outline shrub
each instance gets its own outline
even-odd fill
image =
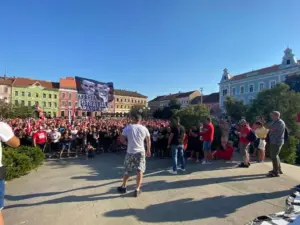
[[[3,163],[6,168],[6,180],[10,180],[25,175],[42,164],[44,159],[44,153],[38,148],[34,147],[20,146],[20,147],[15,149],[8,147],[5,148],[3,152]]]
[[[280,157],[282,160],[283,161],[290,164],[295,164],[297,156],[297,146],[299,143],[299,139],[294,136],[290,136],[287,143],[285,143],[281,150],[280,155]]]

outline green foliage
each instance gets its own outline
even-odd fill
[[[35,147],[19,146],[21,147],[15,148],[5,147],[5,148],[3,152],[3,163],[6,168],[6,180],[10,180],[25,175],[31,171],[33,169],[34,169],[43,164],[44,158],[44,154],[39,148]]]
[[[257,97],[253,101],[249,106],[249,109],[247,113],[247,117],[250,121],[254,120],[256,116],[261,115],[269,119],[269,113],[275,110],[280,112],[282,118],[285,122],[288,128],[292,133],[296,133],[299,127],[296,121],[296,117],[300,110],[300,104],[295,104],[300,102],[300,94],[289,90],[289,85],[281,83],[270,89],[268,89],[258,93]]]
[[[299,74],[297,75],[287,77],[285,83],[289,85],[291,90],[294,90],[296,92],[300,92],[300,76]]]
[[[193,126],[198,125],[201,121],[202,123],[204,122],[206,118],[210,116],[209,109],[206,105],[202,104],[197,104],[199,105],[191,105],[185,108],[178,110],[175,111],[174,114],[179,117],[180,117],[181,124],[187,129],[189,129]]]
[[[290,164],[295,164],[297,156],[297,146],[299,143],[299,139],[293,136],[289,136],[288,142],[284,144],[284,145],[281,150],[280,155],[280,157],[282,160],[283,161]]]
[[[162,109],[158,109],[153,113],[153,117],[159,119],[169,119],[174,115],[177,110],[180,110],[181,106],[176,99],[172,99],[167,106]]]
[[[2,101],[0,101],[0,115],[4,118],[21,118],[36,117],[34,106],[30,106],[16,105],[6,103]]]
[[[227,97],[225,102],[225,106],[226,112],[230,115],[233,120],[237,121],[239,120],[246,115],[248,108],[248,106],[243,104],[243,102],[236,99],[232,97]]]

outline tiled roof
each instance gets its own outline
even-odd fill
[[[218,103],[219,101],[219,93],[217,92],[218,93],[213,93],[209,95],[204,95],[202,98],[203,98],[203,102],[204,104],[208,103],[206,104],[211,103]],[[191,102],[191,104],[199,104],[201,103],[201,96],[198,96],[194,98]]]
[[[76,82],[74,77],[67,77],[65,78],[61,78],[60,81],[60,88],[71,89],[76,89]]]
[[[240,80],[245,78],[249,75],[253,74],[254,75],[260,75],[268,73],[277,71],[278,69],[279,71],[280,65],[274,65],[269,67],[268,67],[253,71],[252,71],[242,74],[234,76],[230,79],[230,81],[235,80]]]
[[[181,93],[180,92],[178,93],[161,96],[158,96],[149,102],[161,101],[172,100],[172,99],[181,98],[188,97],[195,92],[197,91],[196,90],[192,91]]]
[[[27,78],[23,78],[19,77],[17,79],[16,77],[12,85],[12,86],[17,87],[23,87],[30,86],[36,83],[38,83],[42,86],[47,89],[58,89],[59,87],[59,83],[55,82],[39,80]]]
[[[139,93],[132,91],[117,89],[115,89],[114,92],[115,95],[124,96],[134,97],[143,98],[147,98],[147,96],[145,96]]]
[[[10,85],[8,86],[12,85],[12,84],[14,80],[14,78],[2,77],[0,77],[0,85]]]

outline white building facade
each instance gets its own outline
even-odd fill
[[[257,93],[265,89],[269,89],[273,87],[280,82],[284,82],[287,76],[294,74],[300,73],[300,61],[298,61],[290,48],[287,48],[284,52],[281,64],[277,64],[272,66],[234,76],[229,74],[227,69],[224,69],[221,81],[219,84],[219,102],[220,108],[224,110],[224,102],[227,96],[231,96],[247,104],[249,103],[256,97]]]

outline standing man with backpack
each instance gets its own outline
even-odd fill
[[[171,148],[172,155],[173,167],[171,171],[170,169],[170,173],[175,174],[177,174],[177,165],[178,155],[180,159],[181,169],[183,171],[185,171],[185,167],[184,150],[184,143],[185,129],[181,124],[180,126],[180,121],[179,117],[173,117],[171,120],[171,133],[168,140],[168,148]]]
[[[279,177],[282,173],[279,154],[283,145],[288,138],[288,134],[285,123],[284,121],[280,119],[280,112],[276,111],[272,111],[274,112],[271,112],[270,117],[272,121],[268,123],[267,124],[263,118],[261,122],[269,131],[268,137],[268,141],[270,148],[270,152],[273,166],[273,170],[269,172],[268,177]]]

